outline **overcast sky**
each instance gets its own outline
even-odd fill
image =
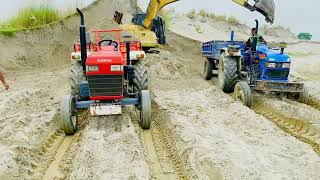
[[[301,1],[295,0],[274,0],[276,5],[275,25],[279,24],[285,27],[289,27],[294,33],[304,32],[304,31],[312,33],[315,39],[320,40],[320,20],[319,22],[320,14],[320,0],[305,0]],[[208,12],[212,12],[220,14],[231,15],[237,16],[241,22],[254,26],[253,20],[259,17],[261,23],[265,22],[261,15],[257,13],[251,13],[247,10],[243,8],[232,2],[232,0],[181,0],[168,6],[168,9],[172,7],[178,12],[186,12],[194,8],[198,10],[203,9],[207,10]],[[148,0],[140,0],[141,3],[145,5],[150,1]]]

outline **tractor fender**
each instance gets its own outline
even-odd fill
[[[230,56],[235,57],[236,56],[241,57],[242,55],[241,56],[241,51],[240,50],[235,52],[229,51],[231,50],[227,47],[223,48],[220,49],[220,54],[225,53],[225,56]]]

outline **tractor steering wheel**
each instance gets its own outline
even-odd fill
[[[104,46],[114,46],[116,50],[118,47],[118,43],[116,41],[110,40],[102,40],[98,43],[99,47]]]

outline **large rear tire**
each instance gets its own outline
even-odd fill
[[[71,95],[75,96],[79,96],[80,94],[80,84],[82,79],[84,78],[83,69],[80,61],[73,61],[71,67],[70,77],[70,81]]]
[[[60,109],[61,118],[62,118],[63,129],[66,135],[74,135],[77,130],[77,116],[74,116],[74,112],[75,104],[74,97],[71,95],[64,95],[61,100]]]
[[[152,111],[151,102],[151,98],[150,94],[148,90],[142,90],[140,93],[140,104],[141,102],[140,111],[140,119],[139,123],[141,127],[141,128],[146,129],[150,129],[152,119],[151,116]]]
[[[249,86],[246,82],[239,82],[235,84],[234,95],[235,100],[241,101],[240,102],[244,105],[250,107],[252,102],[252,94],[251,90]]]
[[[204,65],[204,71],[203,75],[204,73],[204,78],[207,80],[211,80],[213,76],[212,72],[214,68],[214,62],[213,62],[208,59],[206,59]]]
[[[225,56],[225,53],[221,53],[219,62],[218,77],[219,83],[219,87],[226,93],[230,93],[234,91],[234,88],[236,83],[238,79],[238,74],[237,70],[238,70],[237,60],[238,62],[237,57],[235,57]]]
[[[134,64],[134,71],[135,77],[133,81],[134,83],[134,87],[135,87],[137,91],[146,90],[148,90],[148,78],[147,69],[145,65],[146,64],[141,61],[139,61]]]

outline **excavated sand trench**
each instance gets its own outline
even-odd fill
[[[319,176],[320,161],[318,155],[307,145],[298,141],[284,133],[272,123],[245,107],[235,102],[211,83],[206,82],[200,77],[203,62],[199,51],[200,43],[171,33],[168,34],[170,46],[158,54],[152,54],[146,61],[149,68],[150,83],[153,99],[153,114],[154,122],[150,131],[141,130],[138,125],[138,114],[134,108],[126,108],[123,116],[86,118],[86,114],[83,114],[83,125],[75,136],[65,136],[59,128],[58,110],[60,97],[67,91],[66,78],[68,74],[67,64],[64,60],[69,54],[72,42],[77,39],[78,17],[72,17],[55,27],[18,35],[11,43],[5,43],[10,39],[1,39],[0,52],[8,51],[5,57],[9,61],[0,61],[6,69],[15,70],[8,79],[13,89],[7,93],[1,91],[1,115],[1,141],[3,152],[9,154],[10,159],[0,160],[6,163],[6,167],[1,166],[1,178],[56,179],[210,179],[250,179],[254,178],[265,179],[312,179]],[[97,27],[110,27],[109,20],[114,9],[122,7],[119,1],[100,1],[86,12],[89,25]],[[293,119],[280,114],[287,111],[282,110],[277,117],[283,119],[279,125],[283,129],[288,128],[299,130],[299,120],[309,121],[312,126],[307,133],[307,126],[303,126],[299,132],[306,132],[302,139],[306,137],[316,141],[319,125],[317,111],[312,111],[314,116]],[[302,112],[311,112],[310,108],[306,107]],[[35,42],[43,42],[38,49]],[[290,119],[291,126],[287,125],[286,119]],[[267,113],[261,112],[265,116],[270,117]],[[255,107],[258,113],[260,107]],[[102,19],[91,18],[98,16]],[[50,67],[44,70],[43,66]],[[33,69],[41,67],[38,71]]]

